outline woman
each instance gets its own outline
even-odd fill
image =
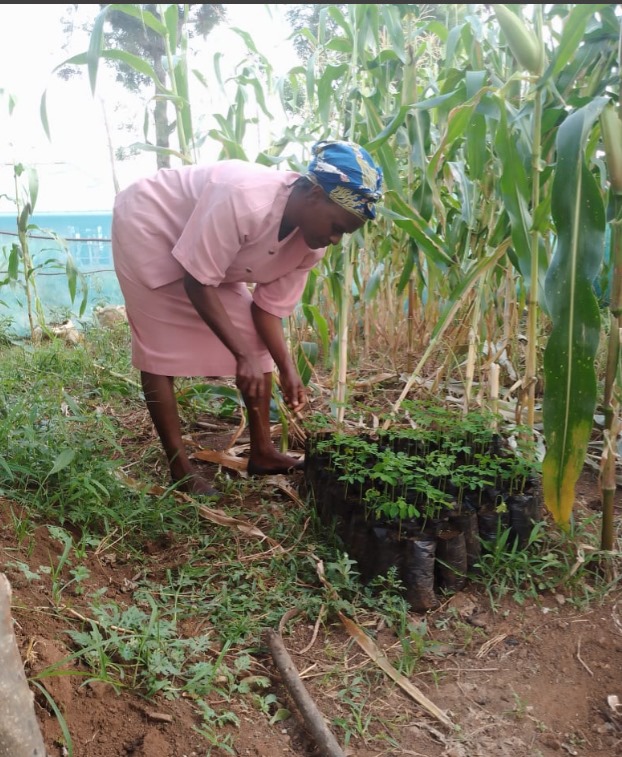
[[[325,140],[316,144],[306,174],[278,170],[238,160],[160,170],[152,177],[138,180],[116,196],[112,222],[112,245],[114,265],[124,299],[131,332],[133,365],[139,370],[147,406],[165,453],[173,482],[192,494],[215,494],[213,487],[193,469],[184,446],[173,383],[176,376],[234,376],[248,412],[250,443],[248,471],[251,475],[282,473],[299,467],[297,460],[278,451],[271,441],[269,419],[274,365],[278,370],[284,400],[294,413],[306,403],[305,390],[286,345],[281,321],[293,311],[304,289],[309,270],[324,256],[325,250],[375,217],[375,204],[380,196],[382,173],[365,150],[353,142]]]

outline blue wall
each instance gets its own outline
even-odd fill
[[[70,317],[78,327],[80,321],[91,319],[93,307],[106,304],[117,305],[124,303],[113,267],[110,239],[111,212],[70,212],[64,213],[37,213],[30,219],[32,227],[29,248],[35,265],[40,266],[37,272],[37,289],[49,324]],[[5,321],[9,317],[11,330],[20,335],[26,334],[29,330],[25,298],[22,287],[0,286],[0,320]],[[16,214],[0,213],[0,281],[5,278],[11,246],[16,241]],[[71,303],[65,268],[68,253],[72,257],[77,268],[83,274],[88,285],[88,299],[86,311],[80,317],[81,291],[77,293],[75,301]],[[61,243],[45,234],[49,230],[59,236],[66,245],[66,250]]]

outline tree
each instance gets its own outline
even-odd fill
[[[167,8],[177,7],[175,49],[180,48],[185,37],[192,38],[199,36],[205,39],[214,28],[227,17],[223,4],[190,4],[171,6],[163,6],[159,4],[142,4],[133,6],[140,11],[134,16],[109,4],[98,4],[102,12],[107,9],[106,20],[109,29],[103,33],[104,47],[109,50],[121,51],[137,57],[149,64],[160,82],[166,82],[168,73],[166,38],[149,24],[144,22],[144,14],[150,14],[161,23],[167,23]],[[109,64],[116,70],[116,80],[128,91],[136,93],[147,87],[153,87],[153,109],[151,115],[154,126],[157,168],[170,167],[170,137],[176,128],[176,115],[170,119],[170,97],[163,93],[153,78],[121,59],[108,59]],[[66,78],[76,70],[65,66],[60,74]],[[70,27],[66,24],[66,29],[70,32]]]

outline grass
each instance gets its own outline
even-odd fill
[[[84,342],[72,348],[57,340],[36,347],[8,342],[0,345],[0,489],[17,546],[13,566],[28,581],[38,581],[44,572],[52,579],[51,601],[58,618],[62,619],[73,654],[90,676],[145,697],[194,697],[206,745],[234,754],[233,739],[221,729],[238,726],[233,702],[243,700],[274,724],[289,714],[270,686],[261,663],[268,653],[261,638],[266,628],[277,628],[287,610],[295,609],[312,622],[319,617],[327,630],[340,611],[373,629],[388,628],[396,639],[391,662],[404,676],[414,675],[425,656],[439,653],[425,619],[413,620],[394,571],[363,585],[355,563],[343,550],[338,537],[319,522],[313,507],[299,508],[267,483],[221,475],[226,496],[222,504],[228,515],[249,521],[284,548],[281,552],[202,519],[193,504],[179,500],[171,489],[155,495],[148,492],[153,484],[162,484],[162,457],[145,412],[136,372],[129,366],[128,332],[124,324],[112,330],[86,329]],[[578,607],[595,601],[612,587],[594,568],[599,556],[596,538],[585,524],[563,539],[538,524],[526,550],[507,549],[502,537],[494,549],[484,553],[471,580],[484,589],[493,609],[507,596],[520,604],[561,587]],[[335,655],[335,669],[325,683],[336,694],[333,724],[345,740],[390,742],[400,714],[388,715],[384,722],[373,722],[366,705],[378,683],[378,669],[362,668],[344,678]],[[94,554],[122,559],[135,577],[126,601],[110,596],[107,587],[95,585],[87,564]],[[194,396],[211,411],[232,414],[231,396],[186,391],[181,405],[184,421],[195,418]],[[28,562],[34,547],[34,530],[43,526],[58,545],[59,553],[44,566]],[[464,631],[464,646],[478,643],[478,632],[449,614],[435,621]],[[171,559],[154,560],[146,547],[156,543]],[[317,560],[322,561],[332,593],[318,581]],[[81,621],[70,622],[63,608],[78,605]],[[63,731],[69,744],[71,724],[62,721]],[[138,488],[127,486],[126,475],[141,483]],[[214,695],[221,706],[211,706],[207,695]],[[581,544],[583,559],[578,561],[577,544]]]

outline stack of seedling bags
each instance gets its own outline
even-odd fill
[[[437,607],[440,594],[462,590],[471,571],[475,571],[482,552],[496,548],[501,543],[512,549],[525,549],[535,522],[540,518],[539,468],[531,433],[517,427],[503,436],[498,419],[483,410],[465,414],[435,406],[410,408],[407,424],[371,431],[332,429],[321,417],[306,439],[305,483],[323,523],[335,526],[350,556],[357,561],[363,581],[386,573],[393,567],[397,570],[410,606],[419,612]]]

